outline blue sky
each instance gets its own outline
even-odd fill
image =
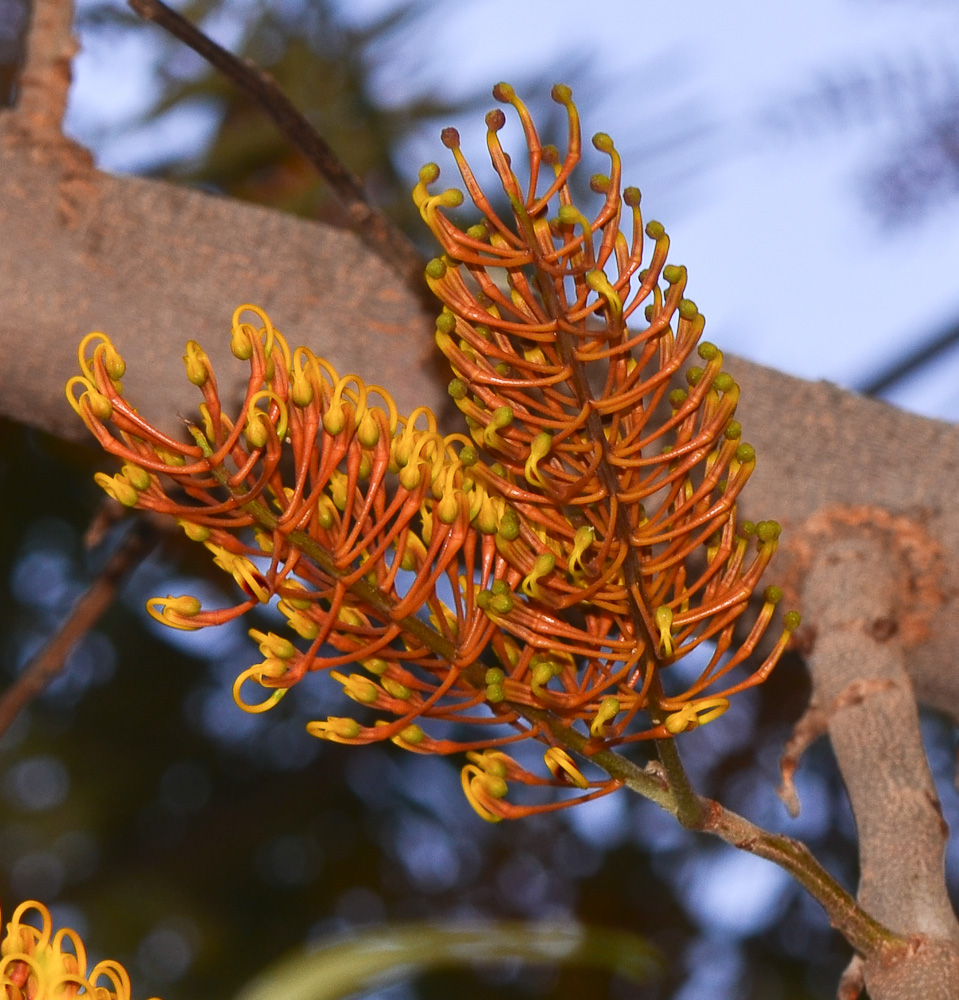
[[[959,198],[944,202],[925,216],[896,227],[885,227],[864,199],[865,179],[878,158],[916,127],[923,106],[959,98],[959,6],[934,0],[806,0],[802,3],[694,0],[679,6],[608,0],[592,14],[579,0],[478,0],[469,4],[430,4],[391,44],[373,78],[378,99],[395,108],[424,93],[472,98],[503,78],[521,85],[538,74],[571,82],[579,99],[586,133],[607,130],[623,153],[626,179],[643,188],[646,217],[659,217],[673,238],[673,259],[690,267],[690,293],[707,317],[708,336],[727,350],[795,374],[857,386],[915,343],[959,319]],[[153,148],[192,148],[209,132],[209,117],[189,109],[170,116],[154,132],[123,132],[122,127],[155,94],[156,36],[147,28],[79,57],[68,126],[75,135],[93,145],[103,167],[133,169]],[[896,392],[897,403],[947,420],[959,418],[959,394],[953,386],[959,351]],[[412,178],[420,163],[444,154],[433,129],[414,138],[402,155]],[[256,6],[255,0],[238,0],[209,30],[226,43],[236,42],[243,12]],[[360,25],[393,6],[392,0],[356,0],[341,7],[344,22]],[[875,81],[864,97],[853,92],[838,106],[823,99],[828,87],[858,78]],[[482,121],[479,115],[456,123],[476,161],[483,156]],[[869,94],[889,94],[886,105],[868,112]],[[920,67],[919,87],[903,82]]]

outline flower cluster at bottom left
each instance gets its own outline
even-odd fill
[[[46,906],[34,901],[25,901],[17,907],[7,925],[0,947],[0,1000],[49,1000],[81,996],[102,1000],[131,1000],[130,975],[117,961],[104,959],[88,970],[86,949],[78,934],[69,928],[63,928],[53,933],[51,916]],[[28,919],[32,914],[36,919],[37,927]]]

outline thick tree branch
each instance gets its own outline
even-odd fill
[[[144,413],[177,432],[179,417],[194,412],[200,397],[184,376],[181,358],[186,340],[199,339],[226,380],[224,397],[238,392],[246,377],[227,348],[232,309],[247,300],[266,308],[294,342],[308,344],[344,372],[355,371],[371,382],[388,384],[405,409],[442,397],[434,377],[431,325],[417,297],[353,234],[162,183],[110,176],[79,160],[66,140],[39,164],[36,145],[15,111],[0,113],[0,273],[3,277],[4,307],[0,320],[0,409],[5,416],[38,426],[58,436],[83,441],[87,436],[63,397],[63,385],[76,370],[76,345],[85,333],[102,328],[131,360],[130,391],[143,401]]]
[[[901,612],[910,604],[911,574],[904,560],[898,556],[896,541],[874,525],[838,528],[833,538],[821,541],[805,582],[804,604],[815,635],[809,661],[818,700],[827,710],[829,735],[849,792],[860,837],[860,903],[877,919],[900,934],[931,943],[941,958],[947,957],[934,992],[922,991],[900,971],[906,993],[874,985],[887,975],[886,962],[865,961],[865,982],[876,999],[921,996],[945,999],[959,995],[959,928],[944,886],[944,854],[947,832],[922,746],[915,700],[905,667],[906,651],[899,628]]]

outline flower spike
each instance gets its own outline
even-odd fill
[[[448,392],[465,419],[465,432],[443,435],[435,415],[423,406],[404,418],[387,392],[336,370],[304,347],[293,350],[261,309],[245,304],[234,312],[230,345],[250,373],[239,409],[226,411],[207,354],[191,340],[184,354],[187,376],[203,396],[188,444],[166,437],[144,420],[122,395],[123,362],[104,334],[91,335],[80,347],[80,372],[66,386],[70,403],[105,449],[125,463],[119,474],[96,479],[120,504],[172,515],[244,592],[236,607],[206,611],[191,597],[156,598],[148,605],[151,616],[180,630],[206,627],[275,600],[289,633],[253,632],[264,660],[238,673],[233,697],[246,712],[266,712],[310,673],[326,670],[357,705],[357,719],[331,716],[308,724],[311,735],[341,743],[392,742],[414,753],[468,753],[461,784],[472,807],[488,822],[561,807],[614,791],[616,780],[589,781],[567,751],[576,744],[593,754],[638,741],[675,737],[719,717],[735,694],[766,679],[799,621],[787,613],[781,635],[758,667],[747,664],[778,612],[779,589],[756,590],[779,541],[776,521],[739,522],[736,507],[757,460],[735,417],[739,391],[717,347],[701,340],[706,320],[687,292],[687,269],[667,262],[669,239],[661,223],[643,221],[638,188],[622,187],[622,163],[610,136],[597,132],[592,144],[609,162],[588,184],[599,200],[592,207],[574,198],[572,181],[583,153],[579,117],[568,86],[552,90],[568,121],[566,150],[542,145],[533,117],[511,86],[497,84],[485,142],[502,194],[485,193],[452,128],[442,133],[465,188],[431,189],[441,174],[436,163],[422,168],[412,198],[442,249],[424,272],[442,306],[434,339],[453,369]],[[546,744],[543,774],[526,772],[500,748],[530,738]],[[511,803],[506,792],[515,785],[563,787],[574,795],[544,804]],[[507,113],[518,115],[526,147],[524,156],[509,154],[501,142]],[[697,648],[709,659],[697,677],[677,680],[668,667]],[[479,217],[462,226],[448,214],[468,200]],[[244,696],[251,683],[263,688],[262,698]]]

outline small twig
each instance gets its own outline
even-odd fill
[[[777,792],[791,817],[796,818],[800,812],[800,805],[794,778],[803,755],[812,744],[828,731],[828,713],[812,701],[794,726],[792,735],[786,743],[780,761],[781,784]]]
[[[771,861],[786,871],[823,906],[832,924],[861,955],[871,957],[893,953],[903,953],[910,947],[910,939],[898,934],[875,918],[824,869],[805,844],[790,837],[763,829],[714,801],[703,798],[702,802],[707,816],[701,831],[714,834],[735,847]]]
[[[81,638],[92,628],[111,605],[124,578],[153,549],[158,537],[157,530],[144,518],[140,518],[116,551],[76,603],[58,630],[28,664],[14,682],[0,697],[0,736],[5,733],[22,709],[43,691],[62,669],[70,652]]]
[[[703,797],[699,801],[700,822],[689,828],[718,836],[732,846],[773,862],[786,871],[823,906],[832,924],[857,951],[867,956],[907,949],[909,941],[873,918],[841,884],[826,871],[804,844],[792,838],[763,829],[713,800]],[[663,785],[648,768],[644,769],[614,751],[602,751],[589,755],[589,760],[634,791],[653,801],[678,818],[682,807],[679,797],[671,787]],[[565,747],[582,752],[587,738],[573,729],[554,725],[550,729],[554,737]]]
[[[331,147],[282,92],[271,75],[248,60],[242,60],[217,44],[190,22],[158,0],[128,0],[129,5],[138,15],[159,25],[188,46],[248,94],[274,122],[285,136],[310,160],[346,210],[352,226],[377,256],[414,289],[422,289],[424,260],[405,234],[369,201],[361,181],[349,171]]]

